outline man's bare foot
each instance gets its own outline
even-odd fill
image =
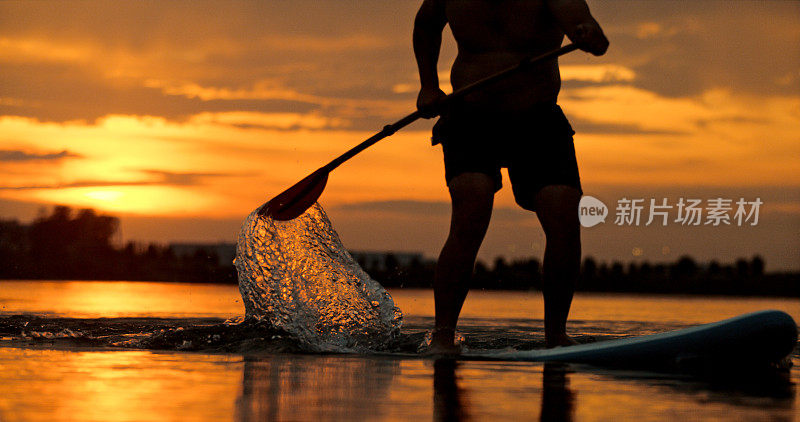
[[[580,344],[574,340],[565,333],[561,333],[553,336],[546,336],[546,348],[565,347]]]
[[[455,330],[450,328],[440,328],[438,329],[434,329],[430,334],[430,340],[426,347],[422,352],[424,355],[440,357],[452,357],[460,355],[462,351],[461,345],[456,336]]]
[[[427,350],[422,353],[427,356],[438,357],[456,357],[462,354],[462,347],[459,345],[449,344],[437,344],[432,341]]]

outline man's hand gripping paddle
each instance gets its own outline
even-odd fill
[[[258,215],[265,215],[276,220],[290,220],[299,216],[315,203],[322,193],[325,187],[329,173],[343,163],[380,140],[389,136],[421,117],[420,111],[416,111],[394,123],[386,126],[379,132],[309,175],[268,202],[258,210]],[[576,44],[569,44],[560,48],[541,55],[524,59],[519,64],[475,82],[451,93],[444,98],[441,105],[451,101],[508,76],[534,64],[553,59],[577,49]]]

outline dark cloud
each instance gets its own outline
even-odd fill
[[[73,182],[60,184],[27,185],[17,186],[0,186],[0,190],[39,190],[56,189],[98,187],[123,186],[153,186],[157,185],[166,186],[196,186],[205,184],[205,179],[211,178],[230,177],[242,176],[247,174],[219,173],[191,173],[173,172],[158,170],[149,170],[147,169],[140,172],[156,177],[152,180],[117,181],[111,180],[81,180]]]
[[[742,123],[763,125],[765,126],[770,124],[771,122],[766,119],[762,118],[754,118],[746,116],[724,116],[711,119],[699,119],[695,120],[695,123],[699,129],[704,129],[712,124],[727,123],[742,124]]]
[[[311,131],[329,131],[338,128],[338,126],[328,125],[323,125],[314,127],[310,127],[306,125],[299,124],[295,124],[287,126],[270,125],[266,124],[234,123],[225,125],[241,129],[255,129],[285,132],[293,132],[301,129]]]
[[[800,95],[800,82],[797,78],[797,68],[800,61],[800,14],[800,2],[788,1],[759,2],[714,0],[695,2],[643,2],[636,0],[620,0],[611,2],[597,2],[592,4],[592,12],[605,27],[611,41],[611,48],[606,56],[591,61],[622,64],[634,70],[637,75],[634,85],[670,97],[695,95],[714,88],[723,88],[758,95]],[[565,61],[587,62],[584,58],[569,57]],[[787,75],[794,75],[794,83],[790,83]]]
[[[84,181],[79,181],[61,184],[19,185],[21,186],[0,186],[0,190],[41,190],[60,189],[73,188],[96,187],[123,186],[141,186],[162,184],[154,181],[115,181],[93,180],[82,180]]]
[[[627,81],[623,81],[612,79],[599,81],[573,80],[562,80],[561,88],[562,92],[559,98],[563,98],[565,94],[569,94],[573,90],[584,88],[598,87],[607,86],[611,84],[618,86],[633,86],[633,84]]]
[[[40,161],[56,161],[68,158],[82,158],[82,155],[63,150],[59,152],[30,152],[19,150],[0,150],[0,162],[17,162]]]
[[[204,184],[204,180],[210,178],[233,177],[238,176],[242,176],[245,174],[221,173],[195,173],[171,172],[159,170],[142,170],[142,172],[158,177],[156,184],[183,186],[192,186]]]
[[[0,105],[0,115],[11,115],[36,118],[37,120],[61,122],[75,120],[84,120],[91,122],[110,114],[159,116],[176,121],[182,121],[192,115],[203,112],[247,111],[264,112],[287,112],[306,113],[319,109],[319,105],[300,100],[274,99],[236,99],[226,100],[218,99],[206,100],[179,95],[165,94],[161,89],[130,84],[118,86],[95,72],[78,67],[71,67],[60,64],[37,63],[24,65],[18,64],[4,65],[3,78],[5,83],[0,86],[0,97],[21,98],[20,104]]]

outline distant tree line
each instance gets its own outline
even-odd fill
[[[119,228],[119,220],[115,217],[99,215],[93,210],[87,209],[76,211],[64,206],[56,206],[50,215],[42,215],[26,226],[16,221],[0,221],[0,279],[60,279],[83,280],[138,280],[225,283],[237,283],[234,266],[221,264],[214,251],[199,249],[192,254],[177,256],[170,246],[130,242],[120,247],[115,246],[113,240]]]
[[[130,242],[116,247],[113,240],[119,229],[119,220],[115,217],[99,215],[89,208],[76,211],[64,206],[56,206],[50,215],[42,215],[28,225],[0,220],[0,279],[138,280],[237,284],[236,269],[226,260],[221,260],[213,249],[196,248],[190,253],[178,253],[170,246]],[[764,272],[765,264],[760,256],[737,260],[734,264],[700,263],[685,255],[672,263],[600,263],[591,258],[584,259],[577,287],[578,291],[601,292],[626,292],[692,294],[762,295],[800,297],[800,273],[768,274]],[[431,288],[436,262],[417,255],[384,253],[381,260],[363,259],[363,255],[354,254],[366,272],[387,287]],[[515,260],[510,262],[498,257],[491,266],[479,261],[476,265],[471,287],[479,289],[514,290],[540,290],[542,286],[542,266],[538,259]]]
[[[685,255],[672,263],[653,264],[648,262],[624,264],[620,262],[600,263],[590,257],[584,259],[581,266],[580,276],[576,287],[578,291],[593,292],[623,292],[689,294],[752,295],[800,297],[800,273],[785,273],[765,274],[765,262],[759,255],[748,259],[738,259],[734,264],[721,264],[716,261],[702,264]],[[542,290],[542,265],[538,259],[526,259],[509,262],[502,258],[496,258],[491,267],[480,260],[476,264],[471,287],[478,289],[501,290]],[[361,263],[367,273],[387,287],[402,287],[425,288],[432,287],[436,261],[416,259],[405,265],[398,265],[396,260],[390,252],[382,264]]]

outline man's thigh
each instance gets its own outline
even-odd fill
[[[579,204],[582,194],[580,190],[574,186],[564,185],[548,185],[539,190],[536,194],[534,201],[537,215],[546,234],[551,233],[565,236],[578,234],[580,225],[579,220]]]

